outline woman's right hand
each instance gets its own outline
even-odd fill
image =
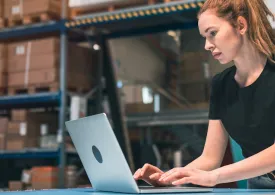
[[[153,186],[166,186],[170,184],[166,182],[160,182],[159,180],[161,176],[164,172],[159,169],[159,168],[149,164],[145,164],[144,166],[136,171],[133,177],[134,177],[135,180],[143,180],[149,184]]]

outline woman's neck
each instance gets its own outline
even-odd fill
[[[239,84],[241,86],[247,86],[253,83],[259,77],[265,66],[267,59],[267,57],[259,52],[252,44],[243,44],[247,46],[245,46],[241,49],[239,54],[238,55],[234,60],[235,65],[237,70],[236,69],[235,79]]]

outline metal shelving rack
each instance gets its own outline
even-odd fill
[[[193,28],[197,27],[196,11],[202,6],[205,0],[184,0],[167,3],[163,3],[154,5],[143,6],[136,8],[126,9],[119,11],[108,12],[76,17],[75,20],[65,22],[65,26],[69,29],[80,29],[87,28],[92,26],[97,28],[102,33],[101,37],[105,43],[109,39],[113,39],[123,37],[135,36],[163,32],[170,30],[180,30]],[[185,125],[208,124],[208,110],[193,110],[188,112],[156,113],[137,115],[132,115],[127,117],[127,121],[128,125],[132,125],[140,127],[174,125]],[[233,157],[236,158],[241,159],[240,150],[237,145],[231,141]],[[110,56],[104,56],[108,58]],[[96,37],[91,37],[92,39]]]
[[[67,106],[66,73],[67,40],[74,41],[87,41],[87,37],[92,41],[97,41],[101,47],[102,54],[100,66],[101,72],[98,72],[107,78],[106,85],[108,96],[113,98],[109,99],[112,112],[111,115],[116,135],[123,149],[124,153],[127,153],[126,148],[127,144],[125,140],[123,130],[125,127],[124,120],[130,125],[141,126],[160,126],[170,124],[207,124],[207,110],[196,110],[188,112],[164,113],[154,113],[146,115],[133,115],[125,117],[120,107],[120,103],[116,86],[116,79],[109,54],[107,40],[116,38],[134,36],[164,32],[170,30],[188,29],[197,27],[197,22],[196,13],[203,4],[205,0],[189,0],[175,1],[168,3],[161,3],[153,5],[148,5],[117,11],[93,14],[77,17],[72,20],[66,20],[66,0],[63,0],[62,19],[59,21],[50,21],[50,22],[5,29],[0,31],[0,41],[4,41],[8,39],[13,39],[50,33],[60,33],[60,40],[61,57],[60,70],[60,80],[61,86],[59,92],[55,93],[44,93],[32,95],[21,95],[0,97],[0,108],[29,107],[33,107],[47,105],[56,105],[60,106],[59,121],[59,135],[61,140],[63,140],[65,130],[64,124],[65,120],[65,113]],[[55,151],[21,151],[14,153],[10,153],[0,152],[0,158],[21,158],[22,156],[33,157],[55,157],[59,158],[60,177],[60,188],[64,187],[64,170],[66,163],[66,153],[63,141],[61,141],[59,149]],[[76,32],[85,36],[70,37],[69,32]],[[90,34],[93,30],[91,29],[96,29],[96,35]],[[102,107],[98,105],[97,112],[102,111]],[[101,95],[98,95],[96,100],[100,102]],[[69,153],[74,155],[74,152]]]

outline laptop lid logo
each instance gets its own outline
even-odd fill
[[[101,154],[99,150],[96,146],[92,146],[92,150],[95,158],[99,163],[103,163],[102,155]]]

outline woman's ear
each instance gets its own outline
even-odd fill
[[[248,28],[248,24],[246,19],[242,16],[239,16],[237,20],[237,28],[241,35],[243,35],[247,32]]]

